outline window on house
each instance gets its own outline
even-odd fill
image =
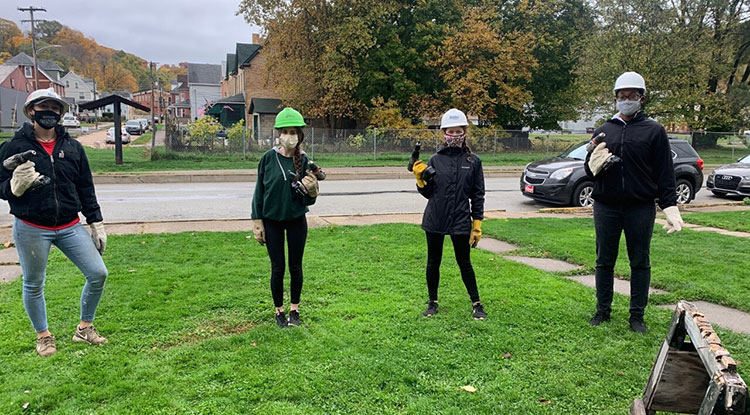
[[[79,99],[81,100],[85,99],[85,95],[82,91],[80,94],[79,92]]]
[[[15,89],[15,80],[13,79],[11,79],[11,89]]]
[[[32,67],[28,66],[24,66],[25,74],[25,75],[27,78],[31,78],[33,76],[32,71]]]
[[[78,84],[79,83],[75,82],[75,88],[78,89]]]
[[[66,87],[68,87],[69,89],[70,85],[69,81],[66,81]]]

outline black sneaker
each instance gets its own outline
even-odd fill
[[[485,312],[481,303],[476,303],[478,304],[473,305],[473,316],[475,320],[484,320],[487,316]]]
[[[301,324],[299,316],[299,312],[296,310],[291,310],[289,315],[288,324],[290,326],[300,326]]]
[[[634,332],[641,333],[645,333],[647,332],[647,328],[642,318],[638,318],[638,317],[635,318],[631,317],[629,321],[631,330]]]
[[[425,304],[427,304],[427,309],[422,314],[426,317],[430,317],[434,315],[438,312],[438,303],[435,301],[429,301]]]
[[[603,322],[611,321],[610,320],[610,314],[605,312],[601,312],[597,311],[594,316],[590,319],[589,324],[592,326],[598,326]]]
[[[285,328],[288,326],[288,322],[286,316],[284,312],[277,312],[275,318],[277,323],[280,328]]]

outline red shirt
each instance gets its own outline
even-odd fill
[[[39,225],[20,219],[24,223],[31,226],[41,229],[47,230],[56,231],[68,228],[80,222],[80,218],[76,218],[76,219],[69,223],[63,225],[52,227],[45,226]],[[56,141],[44,142],[38,140],[48,155],[52,155]]]

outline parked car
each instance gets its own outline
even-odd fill
[[[110,127],[106,134],[105,142],[108,144],[115,144],[115,131],[114,127]],[[121,139],[123,144],[127,144],[131,142],[131,137],[125,127],[121,127]]]
[[[143,132],[148,131],[150,124],[149,120],[145,118],[142,118],[137,120],[141,123],[142,129]]]
[[[739,196],[746,197],[750,196],[750,155],[747,155],[737,160],[737,163],[724,165],[714,170],[708,177],[706,183],[706,187],[718,196]]]
[[[126,131],[131,134],[137,135],[141,135],[143,132],[143,130],[141,122],[137,120],[130,120],[126,122],[125,127]]]
[[[559,156],[542,160],[528,164],[520,177],[520,189],[523,195],[539,201],[553,204],[579,206],[590,206],[594,203],[591,195],[593,191],[593,183],[585,173],[584,162],[587,153],[585,148],[587,141],[574,146]],[[677,200],[680,204],[688,203],[693,200],[703,184],[703,161],[687,141],[669,138],[675,172]]]
[[[65,127],[79,128],[80,126],[80,122],[77,118],[77,117],[72,114],[68,113],[67,113],[63,116],[62,121],[62,126]]]

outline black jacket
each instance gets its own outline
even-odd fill
[[[484,179],[481,161],[477,155],[469,153],[464,148],[441,147],[429,160],[428,165],[433,167],[436,173],[433,179],[422,188],[418,187],[418,191],[429,200],[424,213],[421,228],[427,232],[452,235],[469,234],[472,228],[472,220],[482,220],[484,208]]]
[[[36,155],[30,159],[35,163],[36,172],[49,177],[53,182],[35,189],[26,191],[20,198],[12,194],[10,184],[12,172],[0,166],[0,198],[7,200],[10,206],[10,213],[16,217],[38,225],[47,226],[57,226],[72,222],[78,217],[78,212],[82,212],[88,223],[103,221],[95,193],[93,179],[85,152],[81,144],[70,137],[63,127],[56,126],[57,138],[52,155],[48,155],[42,146],[35,138],[32,124],[25,123],[15,134],[12,140],[4,144],[0,152],[0,160],[28,150],[36,150]]]
[[[587,175],[594,180],[593,199],[603,203],[628,205],[652,202],[658,198],[661,209],[676,205],[676,188],[671,149],[665,129],[656,121],[647,117],[640,111],[633,119],[626,123],[618,119],[610,119],[594,131],[594,137],[601,132],[605,133],[606,148],[613,154],[621,157],[622,161],[594,177],[588,165],[591,154],[587,155],[584,165]]]

